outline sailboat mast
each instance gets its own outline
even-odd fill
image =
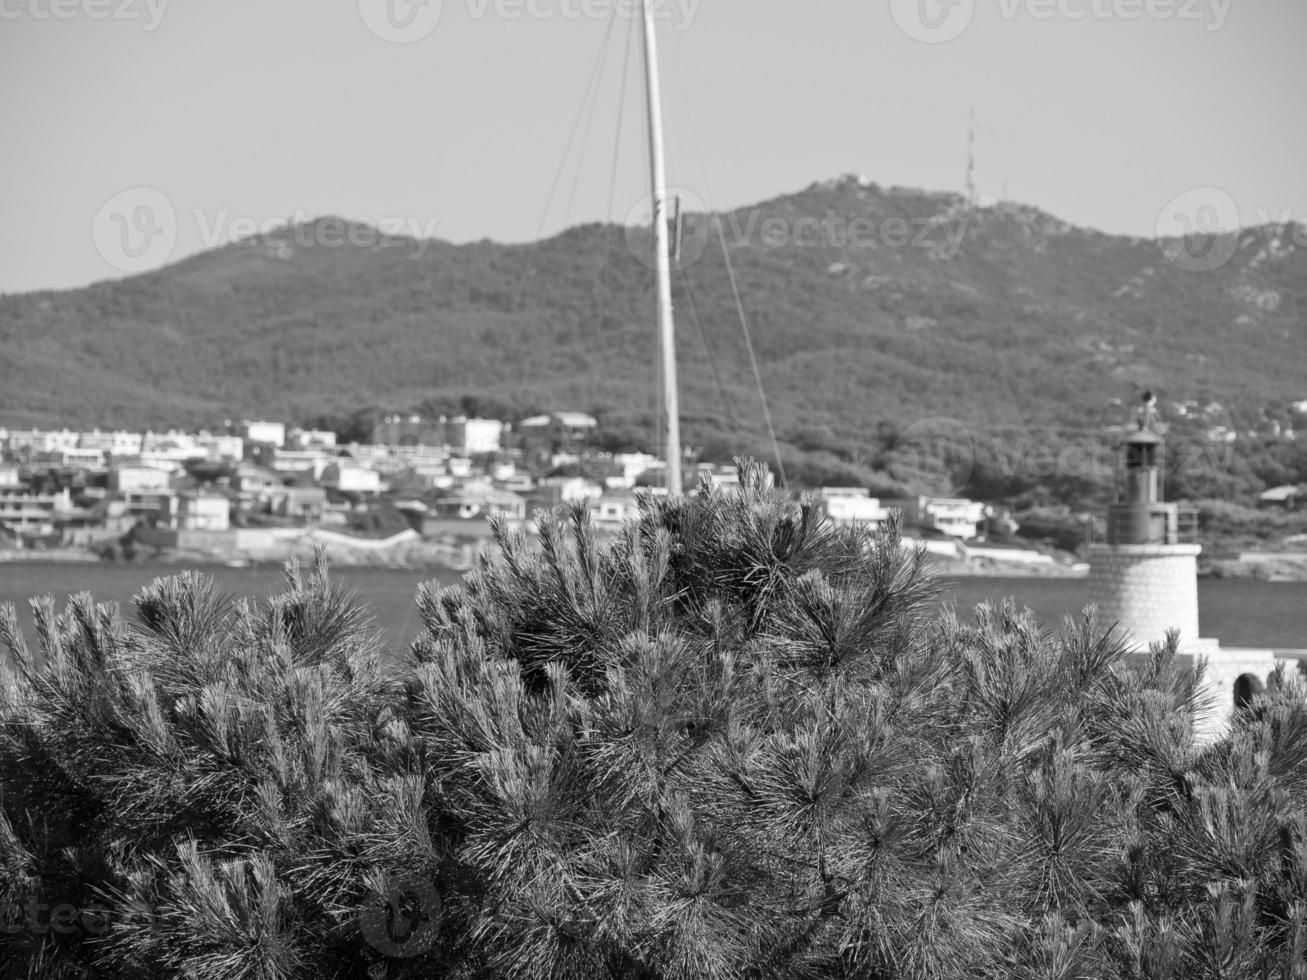
[[[642,0],[644,47],[646,69],[652,188],[657,310],[660,331],[665,414],[666,458],[669,497],[678,497],[682,491],[681,468],[682,458],[679,425],[679,411],[674,321],[671,284],[671,261],[662,115],[655,18],[650,0]]]

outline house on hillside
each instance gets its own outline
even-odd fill
[[[0,525],[23,536],[39,536],[53,534],[56,518],[73,510],[70,491],[66,488],[57,493],[44,494],[25,490],[0,490]]]
[[[872,498],[866,488],[822,488],[820,492],[823,508],[834,523],[846,526],[862,525],[873,529],[889,518],[889,511],[883,506],[878,498]]]
[[[167,523],[176,512],[177,492],[170,489],[153,490],[152,489],[124,491],[114,503],[121,503],[125,513],[132,518],[142,518],[148,521],[160,521]]]
[[[335,432],[327,430],[309,430],[296,428],[290,431],[287,435],[286,448],[293,450],[320,450],[333,453],[337,447],[337,436]]]
[[[492,488],[465,488],[461,491],[438,498],[430,507],[437,518],[445,520],[471,520],[481,518],[488,519],[494,517],[513,522],[525,521],[527,502],[516,493]]]
[[[652,467],[660,462],[657,457],[645,453],[635,452],[614,454],[613,463],[618,475],[608,477],[605,482],[608,487],[614,489],[630,489],[636,486],[637,480]]]
[[[631,494],[606,494],[591,501],[590,510],[593,520],[597,526],[612,528],[620,526],[638,517],[639,511],[635,496]]]
[[[1270,509],[1294,510],[1307,501],[1307,488],[1294,485],[1285,485],[1266,490],[1259,497],[1259,507]]]
[[[225,495],[199,490],[187,490],[177,494],[174,502],[175,512],[165,516],[165,521],[173,530],[188,531],[227,531],[230,527],[231,500]]]
[[[143,448],[143,434],[123,431],[111,432],[102,432],[94,430],[90,432],[83,432],[79,435],[78,446],[82,449],[99,451],[104,456],[118,457],[128,457],[137,456]]]
[[[965,540],[977,537],[985,517],[986,504],[961,498],[936,498],[923,495],[914,497],[889,500],[884,501],[885,508],[897,509],[902,512],[905,524],[937,530],[951,537]]]
[[[341,458],[328,464],[322,469],[319,481],[322,486],[340,493],[351,494],[379,494],[382,488],[380,474],[373,470],[364,468]]]
[[[412,447],[434,447],[443,445],[446,441],[444,427],[440,422],[427,420],[418,415],[390,415],[378,422],[367,436],[366,442],[373,445],[395,447],[405,446]]]
[[[108,487],[111,492],[117,494],[132,494],[168,491],[171,485],[172,475],[169,471],[156,467],[127,463],[114,468],[109,475]]]
[[[908,551],[922,549],[929,555],[947,559],[966,560],[967,550],[961,539],[932,527],[918,526],[905,528],[901,536],[901,547]]]
[[[50,466],[103,471],[107,466],[107,457],[105,452],[97,449],[86,449],[78,447],[60,447],[34,453],[31,458],[33,463]]]
[[[202,431],[196,436],[194,441],[197,449],[202,452],[208,460],[215,462],[229,461],[234,463],[239,462],[244,458],[244,440],[239,436],[223,434],[219,435],[212,434]]]
[[[244,439],[247,443],[270,445],[280,449],[286,445],[286,426],[282,422],[258,421],[245,421],[242,427]]]
[[[272,490],[269,505],[270,514],[299,523],[314,525],[321,523],[326,510],[327,500],[326,489],[316,486],[287,486]]]
[[[516,427],[522,438],[523,448],[529,451],[542,449],[552,453],[574,453],[584,446],[598,424],[594,417],[580,412],[560,412],[525,419]]]
[[[272,470],[250,463],[241,463],[237,469],[231,483],[233,488],[238,491],[240,508],[244,510],[258,509],[266,505],[275,493],[284,487],[282,478]]]
[[[564,503],[578,503],[591,498],[598,498],[602,493],[602,488],[597,484],[582,477],[552,477],[538,481],[537,486],[529,495],[530,504],[534,507],[551,508]]]
[[[721,465],[709,463],[702,463],[695,466],[694,481],[696,487],[706,480],[711,487],[718,490],[739,489],[740,485],[740,476],[737,468],[733,465]]]
[[[478,419],[456,418],[446,423],[446,440],[455,451],[464,456],[484,455],[499,452],[504,428],[503,422],[491,419]]]

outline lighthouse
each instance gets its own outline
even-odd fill
[[[1108,508],[1106,541],[1089,547],[1090,599],[1097,606],[1101,623],[1117,625],[1136,654],[1147,654],[1151,645],[1165,642],[1170,631],[1179,632],[1178,654],[1191,665],[1204,660],[1204,690],[1214,710],[1210,716],[1196,720],[1196,729],[1205,737],[1220,734],[1235,707],[1247,704],[1275,678],[1276,658],[1272,651],[1222,649],[1218,640],[1201,637],[1199,621],[1197,515],[1189,508],[1164,501],[1165,443],[1159,431],[1155,397],[1146,392],[1139,409],[1137,426],[1122,439],[1117,456],[1116,501]]]

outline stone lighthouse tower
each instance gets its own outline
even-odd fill
[[[1218,640],[1200,637],[1197,562],[1202,547],[1197,543],[1197,520],[1193,511],[1163,500],[1165,447],[1156,425],[1155,398],[1147,392],[1140,408],[1137,428],[1123,439],[1118,455],[1117,500],[1108,509],[1106,542],[1089,547],[1091,601],[1098,606],[1101,623],[1118,625],[1138,653],[1147,653],[1151,644],[1165,642],[1169,630],[1179,631],[1179,654],[1192,665],[1201,658],[1205,662],[1203,687],[1215,710],[1211,716],[1196,720],[1199,733],[1211,737],[1223,728],[1235,707],[1247,703],[1273,679],[1277,658],[1271,650],[1222,649]]]

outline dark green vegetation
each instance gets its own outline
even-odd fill
[[[723,217],[767,390],[790,464],[806,482],[873,482],[898,434],[922,418],[954,418],[976,438],[973,494],[985,496],[1045,489],[1065,502],[1102,484],[1074,467],[1044,467],[1040,453],[1093,439],[1103,422],[1121,423],[1138,391],[1151,387],[1164,400],[1219,402],[1219,423],[1251,431],[1307,395],[1307,229],[1269,226],[1243,231],[1234,258],[1213,273],[1186,272],[1169,261],[1159,243],[1076,229],[1034,209],[1010,204],[968,212],[956,196],[894,190],[843,179]],[[325,218],[315,225],[202,254],[161,271],[75,291],[0,297],[0,423],[149,427],[208,424],[240,416],[344,420],[361,408],[453,410],[472,398],[472,409],[516,415],[567,408],[598,413],[613,445],[651,444],[656,407],[651,272],[633,257],[621,228],[586,225],[534,246],[393,242],[390,247],[341,247],[343,224]],[[676,282],[684,412],[689,440],[715,459],[768,449],[720,251],[713,242]],[[709,229],[692,215],[686,255],[697,255]],[[1191,498],[1223,496],[1198,486]]]
[[[195,575],[159,581],[139,595],[132,625],[83,596],[61,615],[39,609],[40,651],[24,651],[11,610],[0,629],[17,658],[0,703],[0,881],[7,913],[0,940],[3,976],[198,977],[818,978],[1299,978],[1307,974],[1307,703],[1296,680],[1252,702],[1224,740],[1199,748],[1190,733],[1195,683],[1166,649],[1130,668],[1117,641],[1086,618],[1054,637],[1011,607],[978,609],[970,623],[928,620],[930,581],[893,535],[836,530],[814,509],[762,488],[760,471],[748,468],[744,493],[645,503],[641,519],[616,540],[599,544],[581,512],[545,522],[538,552],[514,537],[459,589],[420,595],[427,631],[398,677],[388,674],[360,615],[319,571],[291,574],[288,590],[260,608],[234,608]]]

